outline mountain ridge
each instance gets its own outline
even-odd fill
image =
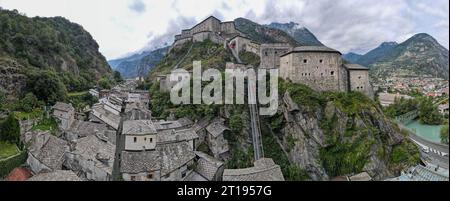
[[[295,39],[298,42],[302,45],[309,46],[323,46],[323,45],[317,38],[314,34],[305,27],[300,26],[299,24],[294,22],[284,23],[272,22],[272,23],[263,26],[281,30],[285,32]]]
[[[2,27],[0,34],[0,57],[6,62],[2,62],[0,68],[6,69],[12,67],[17,69],[17,74],[25,75],[33,70],[38,71],[45,71],[47,70],[55,72],[60,80],[63,81],[66,87],[69,91],[76,90],[85,90],[93,86],[98,79],[106,75],[111,75],[112,72],[105,58],[99,51],[99,46],[90,33],[85,30],[81,25],[74,23],[62,17],[36,17],[30,18],[20,14],[17,10],[0,10],[0,27]],[[0,72],[6,76],[0,87],[11,94],[18,94],[23,86],[17,86],[11,90],[7,85],[13,83],[10,76]]]
[[[165,47],[157,49],[150,51],[144,51],[124,58],[111,60],[108,61],[109,65],[115,70],[119,72],[123,77],[127,78],[131,78],[141,76],[146,76],[150,70],[158,64],[162,59],[168,51],[169,47]]]

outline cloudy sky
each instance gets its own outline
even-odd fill
[[[62,16],[72,21],[80,24],[91,33],[100,46],[100,51],[109,59],[117,58],[131,53],[163,46],[173,42],[173,36],[183,29],[188,28],[212,14],[222,20],[232,20],[238,17],[244,17],[263,24],[274,22],[296,22],[306,27],[317,36],[321,42],[344,53],[351,51],[359,53],[364,53],[385,41],[394,41],[401,42],[417,33],[426,32],[433,36],[444,46],[448,49],[449,45],[449,0],[298,0],[153,0],[5,0],[0,0],[0,7],[7,9],[16,9],[30,17],[35,16]]]

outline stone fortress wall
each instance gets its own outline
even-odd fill
[[[282,57],[281,56],[280,75],[283,79],[290,80],[293,82],[307,85],[317,91],[346,91],[346,89],[342,87],[341,82],[345,82],[347,81],[341,78],[342,66],[342,61],[340,53],[318,52],[295,52]]]
[[[193,27],[189,29],[182,30],[181,34],[175,36],[175,41],[169,51],[174,48],[179,46],[187,42],[193,41],[194,42],[200,42],[204,41],[208,39],[212,40],[213,42],[221,44],[226,42],[226,38],[236,35],[241,35],[241,33],[236,29],[233,21],[227,22],[222,22],[218,19],[212,16],[211,16]]]
[[[374,98],[374,92],[372,87],[369,82],[370,79],[369,76],[368,70],[366,70],[362,68],[358,65],[349,65],[345,65],[347,70],[348,70],[348,77],[347,77],[349,85],[349,90],[352,91],[358,91],[367,95],[371,98]]]
[[[261,44],[260,47],[260,53],[259,53],[261,61],[260,67],[268,69],[277,68],[277,70],[280,66],[280,56],[287,53],[293,49],[292,46],[286,43],[272,43],[270,44]]]
[[[359,91],[372,98],[374,96],[372,87],[369,82],[368,68],[354,64],[343,64],[342,56],[340,52],[324,46],[307,46],[293,47],[289,44],[285,43],[280,43],[260,44],[252,40],[235,28],[234,22],[223,22],[212,16],[190,29],[182,30],[181,34],[175,36],[175,41],[171,49],[189,41],[196,42],[201,42],[209,39],[215,43],[227,45],[235,52],[239,55],[239,52],[244,51],[253,53],[259,55],[261,60],[259,68],[263,68],[270,69],[274,68],[280,70],[280,77],[293,82],[307,85],[313,89],[319,91]]]

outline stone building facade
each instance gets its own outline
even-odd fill
[[[128,120],[123,123],[123,131],[122,133],[125,137],[125,150],[132,151],[138,151],[151,150],[155,149],[156,145],[156,138],[157,132],[151,120]]]
[[[341,76],[344,72],[342,64],[341,54],[337,51],[324,47],[298,47],[293,50],[283,55],[280,60],[280,76],[287,80],[291,80],[292,82],[304,84],[309,86],[313,89],[319,91],[346,91],[344,81]]]
[[[53,117],[57,119],[59,121],[59,125],[60,129],[65,130],[69,129],[69,128],[75,120],[75,111],[74,107],[70,104],[63,103],[61,102],[57,102],[53,107]]]
[[[344,65],[347,70],[348,74],[348,79],[349,87],[350,91],[358,91],[364,94],[373,99],[374,97],[374,92],[372,87],[369,82],[369,73],[367,68],[363,66],[356,64],[346,64]]]
[[[287,53],[293,49],[290,44],[284,43],[273,43],[269,44],[261,44],[260,47],[260,51],[259,56],[260,54],[261,62],[260,67],[263,68],[270,69],[277,68],[277,70],[280,66],[280,56]]]
[[[373,93],[372,88],[369,82],[368,68],[359,65],[351,64],[343,64],[342,56],[339,51],[323,46],[300,46],[302,47],[297,47],[283,55],[281,55],[280,62],[280,77],[286,80],[289,80],[295,83],[300,83],[308,86],[317,91],[339,91],[343,92],[350,91],[359,91],[365,94],[369,97],[373,98]]]

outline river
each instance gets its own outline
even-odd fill
[[[440,131],[443,126],[444,125],[429,125],[421,124],[419,121],[415,120],[406,124],[405,127],[407,128],[416,134],[416,135],[421,137],[432,142],[441,143],[440,135]]]

